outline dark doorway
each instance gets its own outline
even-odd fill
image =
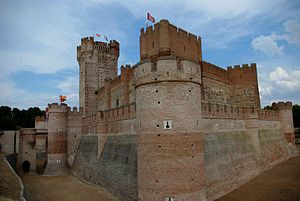
[[[30,162],[26,160],[22,163],[22,167],[23,173],[28,173],[30,169]]]

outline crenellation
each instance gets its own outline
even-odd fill
[[[288,101],[289,102],[279,102],[277,103],[273,102],[272,105],[272,109],[275,110],[292,110],[292,102]]]
[[[149,59],[153,61],[157,60],[158,57],[164,56],[173,55],[183,59],[191,60],[197,62],[202,60],[201,39],[200,37],[195,39],[195,35],[191,34],[186,31],[171,24],[166,20],[162,20],[155,24],[153,29],[152,25],[147,28],[145,33],[142,29],[141,31],[140,40],[141,49],[140,47],[140,57],[142,62]]]
[[[232,105],[224,104],[213,103],[204,101],[202,101],[202,113],[203,117],[208,118],[220,118],[218,117],[226,118],[246,118],[250,117],[256,112],[254,108],[252,107],[237,107]]]
[[[262,109],[258,110],[258,118],[262,120],[269,120],[267,121],[275,120],[279,121],[279,115],[278,111],[267,110],[265,109]]]

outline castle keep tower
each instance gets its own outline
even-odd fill
[[[104,86],[104,80],[107,78],[113,78],[117,76],[117,63],[119,55],[119,43],[116,41],[110,41],[110,43],[99,42],[95,42],[93,37],[81,38],[81,46],[77,46],[77,58],[80,68],[79,102],[80,106],[84,111],[84,115],[92,114],[96,112],[96,90]]]
[[[134,76],[136,87],[136,116],[138,140],[138,196],[141,201],[168,200],[173,198],[177,201],[182,200],[205,200],[204,184],[205,178],[204,168],[203,147],[201,131],[201,71],[199,63],[201,60],[201,43],[195,36],[173,26],[165,19],[154,25],[154,30],[150,26],[145,33],[142,28],[140,37],[141,43],[141,62],[135,70]],[[188,47],[195,48],[190,53]],[[176,40],[179,44],[174,44]],[[192,54],[195,50],[197,54]],[[154,47],[149,45],[154,44]]]

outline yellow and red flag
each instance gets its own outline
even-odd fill
[[[67,97],[62,95],[60,95],[60,101],[61,103],[65,101],[66,101]]]

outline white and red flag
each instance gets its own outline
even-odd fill
[[[101,35],[100,34],[96,34],[95,33],[96,37],[101,37]]]
[[[153,23],[155,23],[155,18],[152,16],[151,15],[148,11],[147,13],[147,19]]]

